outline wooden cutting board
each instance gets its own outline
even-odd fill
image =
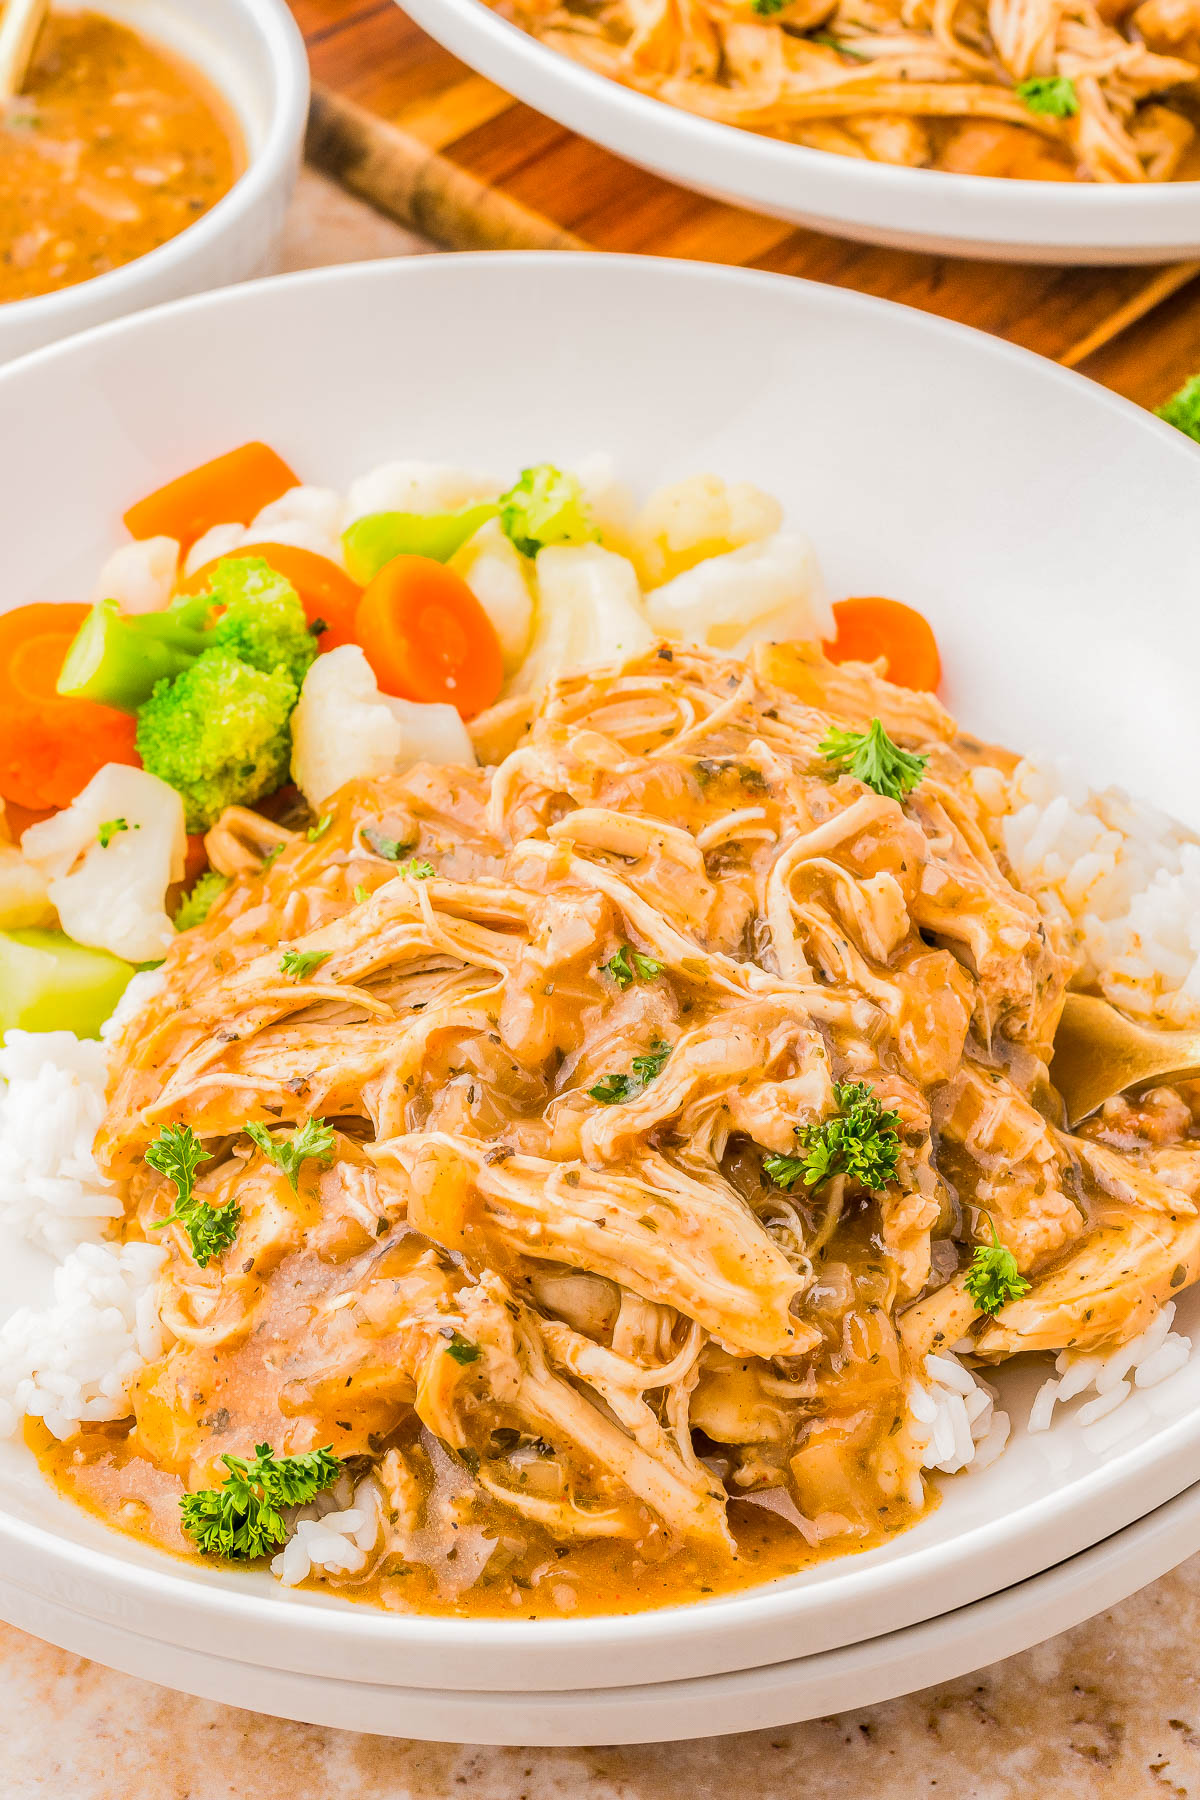
[[[391,0],[289,0],[309,46],[316,86],[309,158],[390,216],[451,248],[551,248],[622,251],[692,258],[795,274],[897,300],[986,330],[1087,372],[1146,404],[1155,404],[1200,363],[1200,264],[1128,269],[1086,269],[976,262],[855,244],[702,198],[628,164],[534,112],[461,64],[417,28]]]

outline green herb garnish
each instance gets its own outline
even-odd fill
[[[290,1139],[282,1141],[275,1138],[264,1124],[252,1121],[243,1126],[244,1131],[278,1169],[287,1177],[294,1191],[298,1191],[298,1181],[301,1165],[307,1160],[328,1158],[335,1142],[335,1133],[320,1117],[308,1120],[292,1134]]]
[[[411,842],[391,838],[377,828],[363,827],[360,831],[360,836],[364,843],[379,856],[390,861],[397,861],[414,848]]]
[[[895,1178],[900,1147],[898,1132],[901,1122],[898,1113],[884,1109],[868,1083],[838,1084],[833,1088],[837,1114],[815,1125],[795,1128],[802,1149],[794,1155],[769,1155],[763,1158],[763,1171],[774,1184],[788,1191],[801,1181],[808,1187],[817,1187],[840,1174],[875,1192]]]
[[[306,833],[307,841],[311,843],[319,840],[329,828],[332,822],[333,813],[326,813],[313,826],[309,827]]]
[[[627,945],[623,945],[607,962],[601,965],[602,970],[610,975],[623,992],[638,979],[647,981],[655,979],[662,971],[662,964],[656,960],[646,956]]]
[[[369,896],[367,888],[362,884],[356,884],[353,890],[353,898],[357,904],[363,904],[368,900]]]
[[[222,1487],[185,1494],[180,1501],[183,1528],[203,1554],[248,1561],[270,1554],[287,1542],[288,1527],[279,1509],[308,1503],[338,1479],[342,1465],[329,1446],[297,1456],[276,1457],[268,1444],[258,1444],[252,1461],[228,1454],[221,1458],[230,1472]]]
[[[425,880],[434,876],[435,872],[434,865],[425,858],[412,858],[398,867],[396,872],[398,877]]]
[[[831,48],[840,54],[858,62],[866,62],[871,60],[870,55],[857,50],[844,41],[827,32],[819,31],[808,34],[809,41]]]
[[[972,1259],[964,1278],[965,1289],[980,1311],[992,1317],[1004,1306],[1028,1292],[1031,1284],[1020,1273],[1014,1255],[1000,1242],[991,1213],[985,1213],[992,1238],[992,1244],[980,1243],[974,1247]]]
[[[479,1345],[467,1339],[455,1330],[448,1344],[446,1353],[459,1365],[464,1366],[477,1362],[481,1355],[481,1349]]]
[[[313,951],[304,952],[289,949],[283,953],[280,963],[280,973],[291,976],[298,980],[306,978],[330,958],[333,952]]]
[[[608,1073],[587,1090],[592,1098],[603,1104],[623,1104],[637,1097],[661,1072],[671,1053],[671,1046],[664,1040],[656,1040],[649,1052],[632,1058],[632,1074]]]
[[[839,771],[849,773],[882,796],[901,801],[919,784],[929,759],[926,755],[904,751],[891,740],[879,718],[875,716],[866,732],[832,730],[819,746],[819,753]]]
[[[1014,92],[1031,113],[1060,119],[1064,119],[1078,115],[1079,103],[1075,80],[1061,76],[1032,77],[1016,85]]]
[[[158,1231],[172,1223],[179,1223],[187,1234],[194,1260],[201,1269],[226,1250],[235,1239],[241,1220],[241,1208],[231,1200],[217,1209],[194,1195],[195,1172],[200,1163],[210,1158],[189,1126],[170,1125],[163,1128],[145,1152],[145,1162],[175,1184],[176,1198],[172,1212],[150,1228]]]
[[[1157,416],[1195,441],[1200,442],[1200,374],[1190,378],[1161,406],[1156,409]]]

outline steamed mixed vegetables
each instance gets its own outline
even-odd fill
[[[105,564],[92,605],[37,602],[0,616],[0,1028],[97,1030],[136,969],[161,960],[177,932],[199,923],[228,878],[209,866],[204,836],[227,808],[308,804],[319,830],[323,804],[348,780],[391,773],[415,763],[489,760],[563,668],[630,657],[665,637],[739,655],[760,639],[823,639],[835,660],[885,658],[891,678],[922,688],[937,685],[937,649],[925,620],[897,602],[870,597],[826,605],[808,540],[783,530],[780,505],[761,490],[703,475],[658,490],[639,511],[599,457],[568,472],[545,464],[523,470],[507,488],[462,469],[427,463],[389,463],[355,482],[346,496],[304,484],[269,446],[252,442],[193,470],[131,506],[124,519],[131,538]]]

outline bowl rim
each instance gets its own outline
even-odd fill
[[[85,1577],[123,1589],[164,1613],[163,1636],[179,1637],[179,1622],[278,1636],[282,1626],[291,1645],[281,1666],[297,1667],[311,1647],[442,1654],[468,1639],[475,1656],[529,1648],[536,1636],[543,1657],[584,1645],[617,1654],[624,1648],[677,1647],[682,1636],[729,1637],[748,1645],[765,1626],[801,1628],[818,1589],[789,1577],[710,1598],[643,1611],[535,1621],[384,1612],[334,1596],[280,1588],[260,1571],[204,1570],[141,1545],[146,1562],[121,1554],[122,1535],[110,1528],[111,1548],[68,1539],[51,1527],[6,1510],[0,1496],[0,1562],[17,1558],[32,1580],[33,1557],[43,1557],[73,1582]],[[1200,466],[1193,446],[1178,432],[1129,400],[1021,346],[919,308],[805,278],[684,259],[659,259],[630,254],[512,251],[434,254],[309,269],[199,293],[111,320],[19,356],[0,369],[0,407],[10,387],[54,360],[76,358],[91,367],[107,342],[193,313],[258,306],[264,295],[338,286],[376,287],[441,280],[450,268],[471,284],[492,268],[529,270],[617,268],[636,279],[789,292],[799,289],[870,323],[898,310],[913,331],[972,344],[976,355],[1039,372],[1039,380],[1077,396],[1173,449],[1200,488]],[[1114,1448],[1101,1467],[1039,1499],[1038,1537],[1061,1531],[1049,1562],[1060,1562],[1143,1517],[1200,1479],[1200,1431],[1189,1416],[1160,1426],[1150,1444]],[[946,1544],[935,1541],[869,1571],[879,1622],[869,1636],[894,1628],[881,1602],[917,1574],[968,1577],[979,1585],[954,1588],[954,1605],[1001,1591],[1049,1564],[1005,1568],[1005,1550],[1030,1530],[1023,1506],[1009,1515],[977,1523],[957,1537],[948,1568]],[[837,1605],[836,1583],[854,1582],[863,1557],[841,1557],[836,1575],[820,1585],[820,1606]],[[425,1686],[455,1686],[432,1660]],[[738,1652],[744,1658],[725,1669],[756,1667],[775,1658]],[[908,1623],[947,1612],[951,1603],[935,1601]],[[394,1682],[393,1672],[381,1666],[376,1680]]]
[[[248,211],[253,210],[290,167],[305,130],[310,96],[310,74],[304,39],[285,0],[234,0],[257,30],[268,51],[273,87],[268,127],[262,143],[227,192],[203,216],[161,244],[114,269],[49,293],[30,296],[0,306],[0,330],[44,323],[55,327],[60,335],[70,332],[72,312],[89,310],[128,289],[132,296],[143,281],[151,281],[171,264],[199,257]],[[239,110],[217,77],[205,76],[237,118]],[[152,27],[146,34],[149,42],[155,41]]]
[[[478,0],[404,0],[409,15],[463,59],[488,55],[482,71],[522,100],[629,159],[651,165],[678,182],[725,194],[728,203],[771,209],[765,185],[792,189],[796,208],[836,233],[838,224],[865,223],[865,197],[874,196],[879,225],[887,225],[886,209],[894,204],[914,210],[893,225],[894,236],[937,236],[983,247],[995,241],[1046,248],[1148,248],[1177,240],[1182,230],[1200,239],[1200,180],[1135,184],[1033,181],[909,167],[850,158],[769,137],[747,128],[694,114],[625,85],[544,44]],[[613,135],[603,139],[592,129],[600,122]]]

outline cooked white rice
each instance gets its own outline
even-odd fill
[[[11,1029],[0,1052],[0,1076],[7,1085],[0,1092],[0,1224],[60,1260],[83,1242],[100,1242],[108,1222],[122,1215],[122,1200],[96,1167],[91,1147],[105,1107],[106,1049],[100,1042],[79,1039],[67,1031],[39,1034]]]
[[[366,1568],[368,1557],[378,1541],[381,1521],[379,1488],[369,1474],[355,1487],[349,1475],[343,1475],[331,1489],[317,1496],[313,1503],[297,1510],[291,1522],[293,1531],[283,1550],[271,1560],[271,1569],[284,1585],[295,1585],[315,1573],[359,1573]]]
[[[952,1352],[928,1353],[923,1365],[928,1384],[912,1383],[908,1396],[912,1435],[917,1443],[924,1445],[921,1467],[950,1475],[968,1467],[983,1468],[1001,1454],[1007,1443],[1011,1426],[1008,1413],[997,1409],[998,1392],[970,1370]]]
[[[1022,761],[1008,782],[995,770],[978,770],[973,782],[982,801],[997,818],[995,826],[1021,885],[1067,928],[1075,953],[1078,982],[1097,984],[1108,998],[1134,1015],[1181,1027],[1200,1022],[1200,843],[1168,816],[1113,789],[1095,792],[1068,766]]]
[[[145,1362],[161,1354],[165,1343],[156,1305],[157,1274],[167,1254],[160,1246],[138,1243],[121,1246],[85,1243],[70,1252],[54,1272],[52,1302],[41,1308],[21,1307],[0,1329],[0,1434],[11,1435],[25,1414],[42,1418],[55,1437],[69,1437],[79,1423],[117,1419],[128,1415],[128,1387]]]
[[[1057,1377],[1044,1382],[1035,1399],[1028,1422],[1030,1433],[1048,1430],[1056,1407],[1091,1391],[1094,1396],[1077,1409],[1076,1418],[1082,1426],[1092,1425],[1112,1412],[1136,1389],[1150,1388],[1180,1370],[1191,1356],[1192,1340],[1171,1330],[1176,1310],[1174,1301],[1164,1306],[1141,1334],[1118,1348],[1100,1354],[1061,1352],[1056,1360]]]

